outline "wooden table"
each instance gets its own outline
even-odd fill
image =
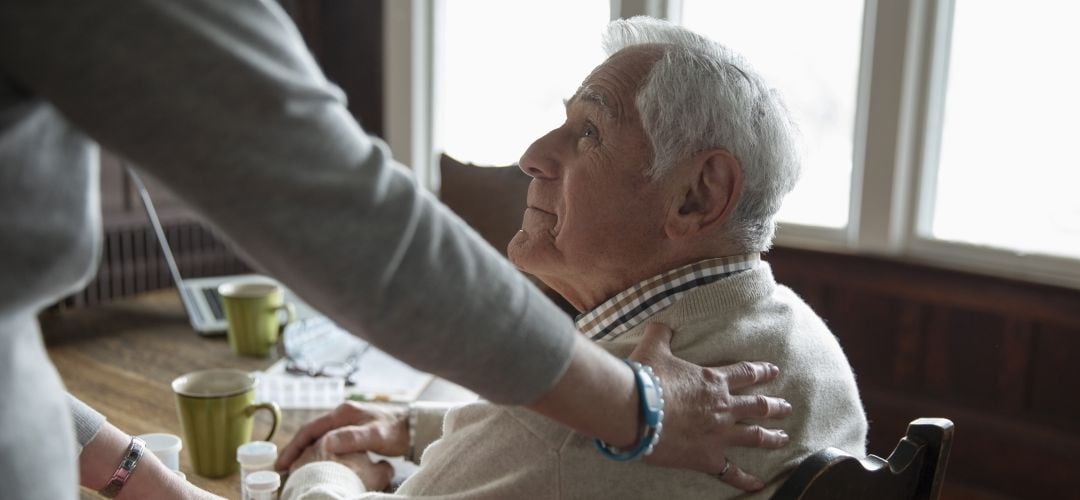
[[[106,416],[111,423],[131,434],[162,432],[182,435],[170,382],[181,374],[202,369],[227,367],[253,371],[268,368],[276,360],[241,357],[231,352],[224,337],[201,337],[190,328],[175,290],[165,290],[102,306],[42,315],[41,322],[50,355],[69,391]],[[182,451],[179,466],[191,482],[209,491],[227,498],[239,498],[239,474],[219,479],[208,479],[193,473],[186,451]],[[282,448],[303,423],[321,414],[325,410],[283,410],[279,429],[272,441]],[[464,401],[476,397],[471,392],[446,381],[437,378],[420,397],[425,401]],[[259,411],[252,434],[258,439],[269,430],[270,418]],[[98,498],[95,494],[84,490],[83,498]]]

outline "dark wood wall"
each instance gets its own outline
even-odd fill
[[[928,266],[867,257],[778,248],[767,255],[779,280],[794,288],[825,319],[842,344],[854,368],[871,423],[870,448],[873,453],[887,453],[912,419],[922,416],[949,417],[956,425],[956,437],[948,473],[949,491],[953,497],[1080,498],[1073,474],[1080,469],[1080,320],[1080,291],[951,271]]]

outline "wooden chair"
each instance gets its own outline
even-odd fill
[[[938,418],[920,418],[910,423],[907,432],[887,459],[872,455],[861,459],[833,447],[816,452],[800,464],[772,498],[776,500],[812,500],[816,499],[935,500],[939,497],[944,480],[954,429],[951,420]]]

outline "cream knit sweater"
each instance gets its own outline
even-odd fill
[[[780,450],[729,448],[729,459],[768,483],[765,490],[743,498],[768,498],[798,463],[818,450],[832,445],[859,456],[864,455],[867,423],[851,369],[837,341],[819,317],[789,288],[777,285],[766,262],[754,269],[695,289],[648,321],[666,323],[676,331],[671,346],[676,355],[700,365],[717,366],[744,360],[771,361],[782,368],[777,380],[749,391],[783,397],[795,407],[791,417],[762,424],[785,429],[792,443]],[[639,462],[619,463],[602,458],[588,439],[544,417],[519,408],[480,403],[457,408],[446,415],[442,438],[426,449],[419,472],[403,484],[396,495],[447,498],[737,498],[743,493],[705,474],[649,466]],[[283,498],[381,498],[393,495],[362,493],[362,485],[343,466],[326,462],[306,466],[290,479]],[[644,323],[617,338],[600,344],[618,356],[627,356],[643,335]]]

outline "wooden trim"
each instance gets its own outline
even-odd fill
[[[1080,290],[1052,286],[936,268],[931,266],[861,255],[848,255],[800,249],[776,247],[765,256],[772,265],[779,281],[783,282],[787,279],[809,280],[850,289],[869,291],[892,297],[1048,322],[1080,328]]]

